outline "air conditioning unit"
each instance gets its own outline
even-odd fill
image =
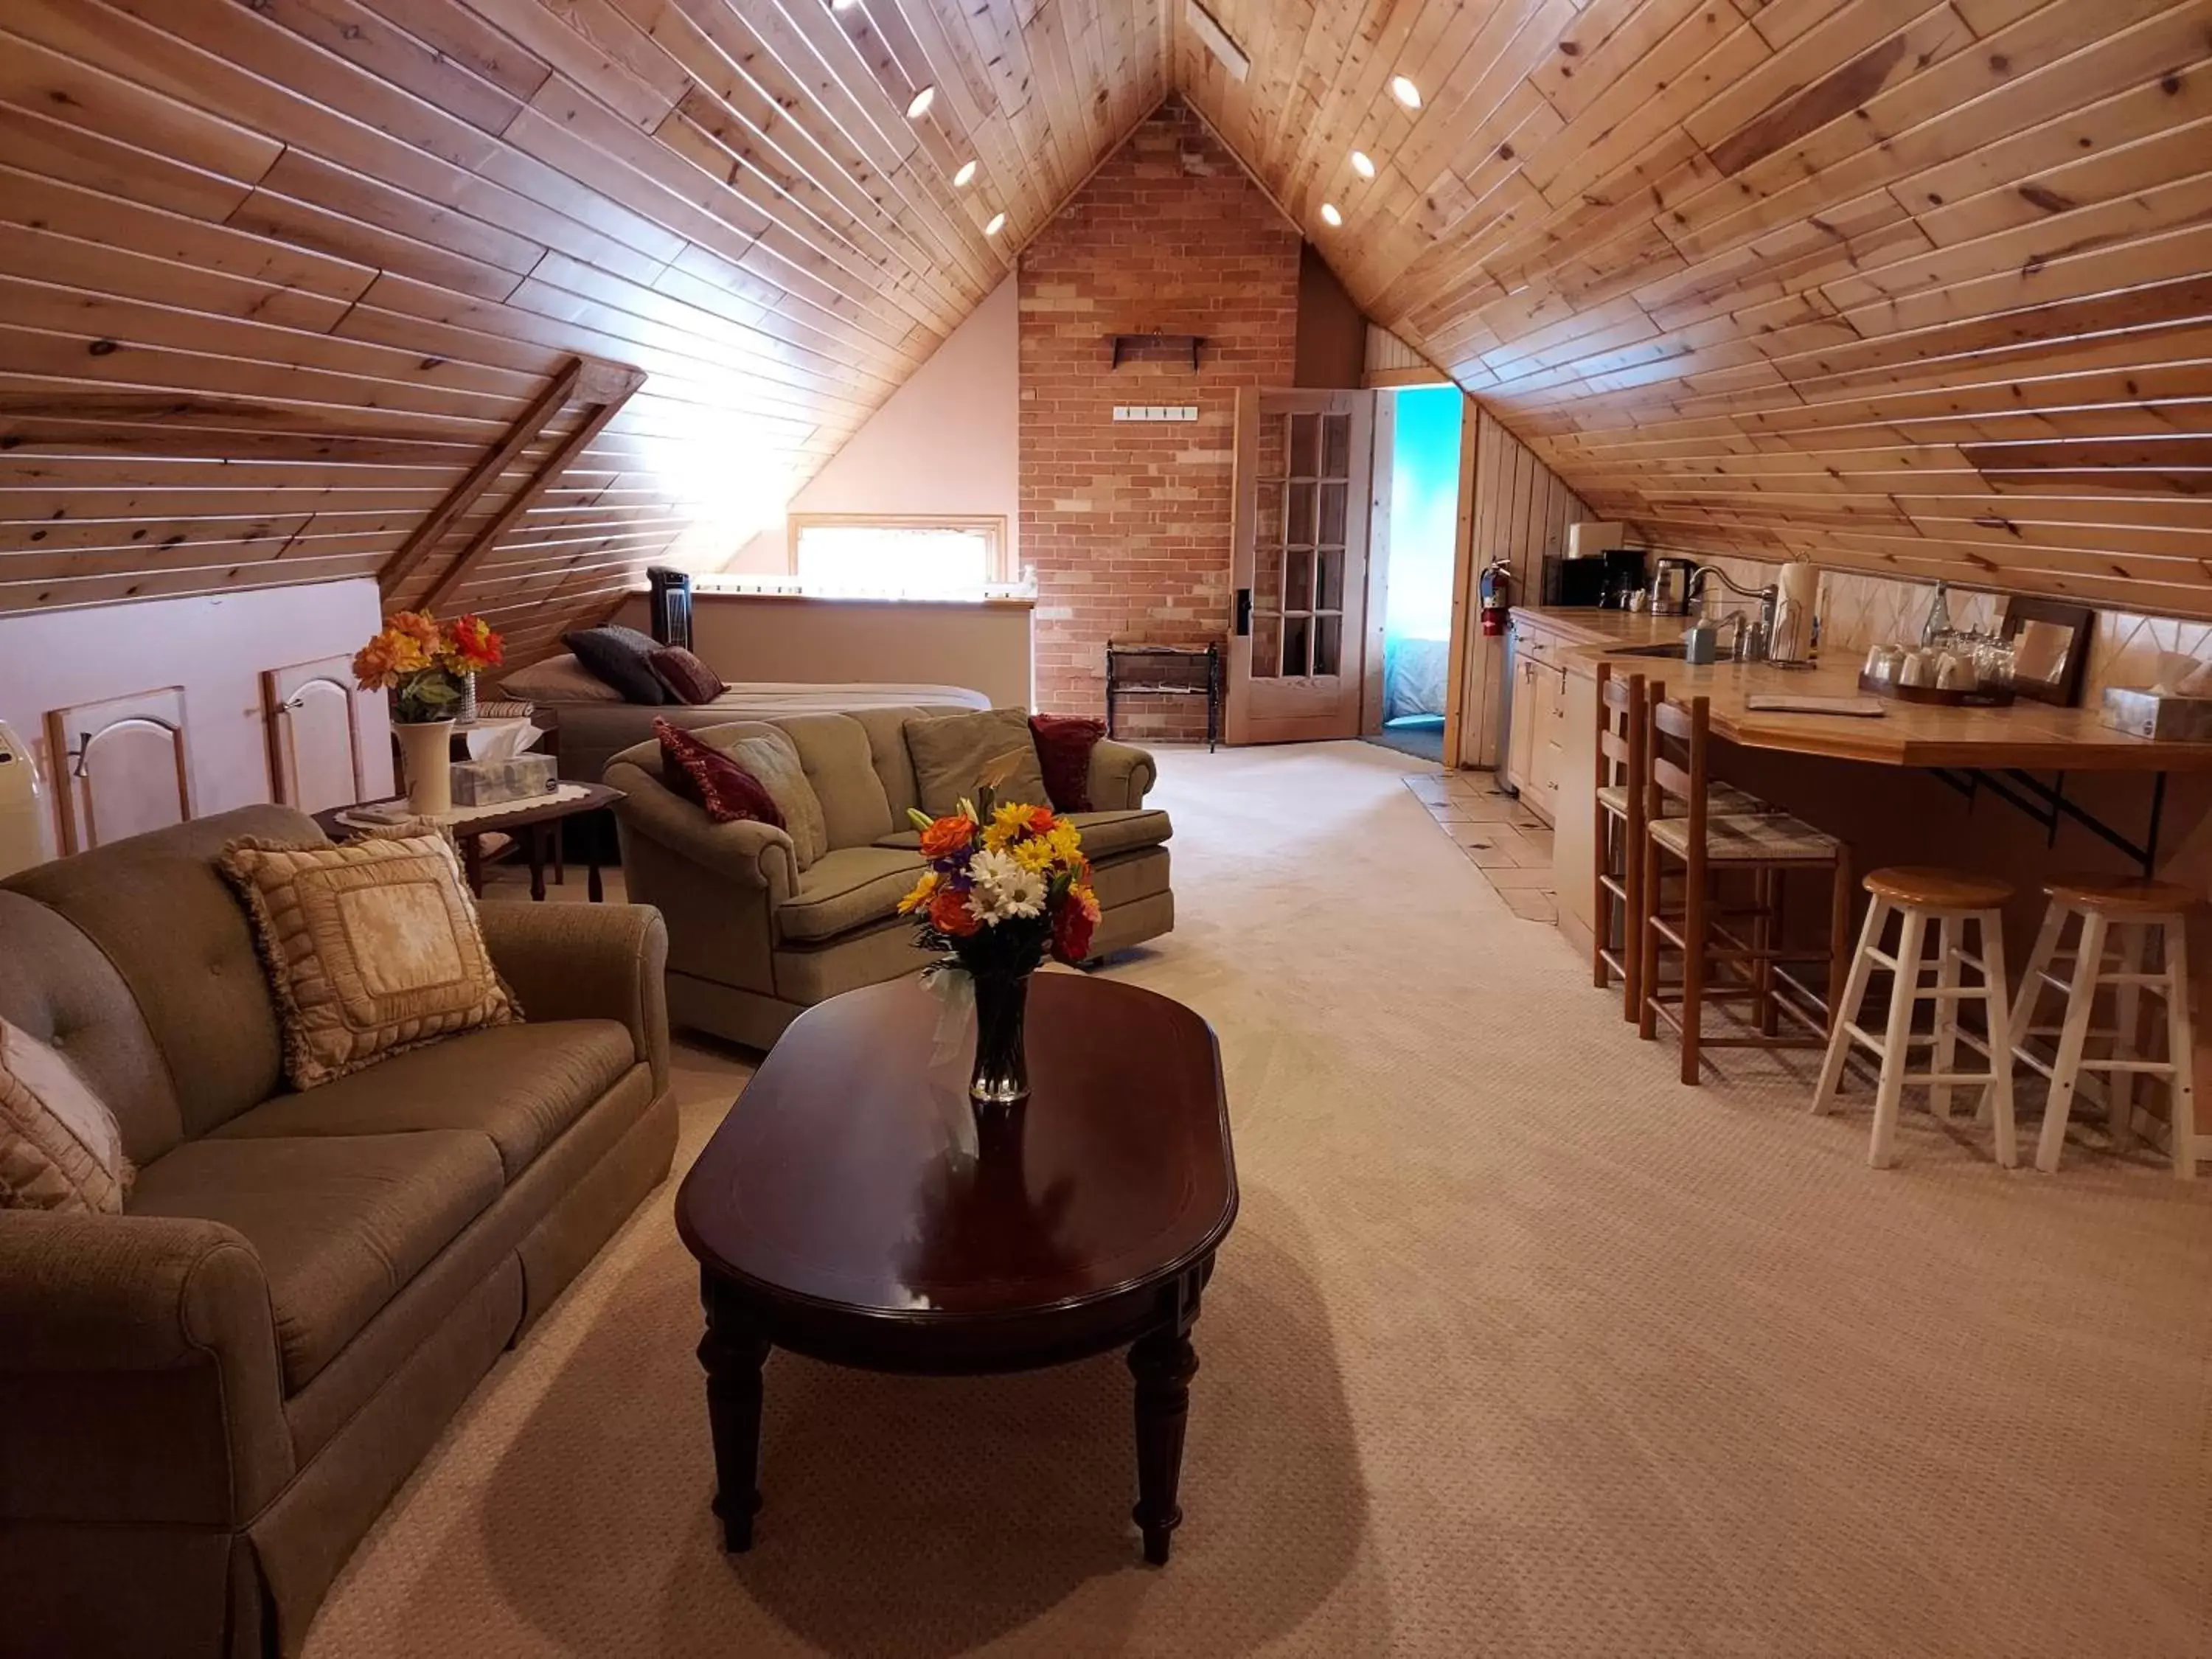
[[[0,878],[54,858],[50,818],[33,751],[8,724],[0,720]]]

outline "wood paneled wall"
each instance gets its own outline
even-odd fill
[[[1179,82],[1316,242],[1368,313],[1480,396],[1603,517],[1632,520],[1656,547],[1809,556],[1827,565],[2058,593],[2146,611],[2212,617],[2212,3],[2200,0],[1225,0],[1210,8],[1254,58],[1248,78],[1233,82],[1188,33],[1178,42]],[[1389,89],[1401,74],[1424,96],[1409,110]],[[1355,148],[1377,164],[1372,181],[1352,170]]]
[[[1468,540],[1461,568],[1470,589],[1462,601],[1472,620],[1476,596],[1473,588],[1483,568],[1498,558],[1511,562],[1511,599],[1517,605],[1540,603],[1541,559],[1564,553],[1566,527],[1577,520],[1599,516],[1490,412],[1469,404],[1472,434],[1463,439],[1462,450],[1472,464],[1462,484]],[[1453,764],[1488,767],[1498,764],[1504,640],[1485,636],[1470,625],[1460,659],[1453,666],[1458,719],[1447,723],[1456,744]]]
[[[486,611],[526,659],[575,620],[609,610],[637,569],[696,520],[727,528],[687,542],[720,563],[1005,276],[1020,244],[1168,88],[1165,0],[1032,8],[877,3],[835,11],[818,0],[12,0],[0,13],[0,611],[374,574],[574,354],[643,370],[645,386],[487,556],[459,599]],[[556,422],[454,534],[482,523],[569,428]],[[923,85],[937,90],[921,118],[904,112]]]

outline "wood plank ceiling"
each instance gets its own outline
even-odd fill
[[[712,568],[782,502],[1008,271],[1016,249],[1169,88],[1165,0],[825,5],[824,0],[10,0],[0,11],[0,611],[375,574],[576,355],[644,371],[646,382],[544,496],[496,539],[454,594],[506,629],[518,659],[542,653],[574,619],[606,611],[641,565],[678,541]],[[465,548],[576,422],[558,418],[440,544]]]
[[[0,611],[375,573],[576,356],[647,376],[550,492],[498,536],[459,590],[533,656],[670,550],[715,565],[837,447],[1007,271],[1018,249],[1158,99],[1179,87],[1311,235],[1362,305],[1478,396],[1599,513],[1635,520],[1655,543],[2066,592],[2143,609],[2212,614],[2212,0],[1219,0],[1210,8],[1254,60],[1233,82],[1182,20],[1182,0],[11,0],[0,12]],[[580,416],[556,421],[440,544],[468,547]]]
[[[1254,59],[1238,82],[1188,33],[1177,41],[1177,83],[1303,225],[1365,309],[1476,394],[1602,516],[1631,520],[1659,547],[1775,556],[1796,551],[1828,564],[2063,593],[2139,610],[2212,614],[2212,0],[1486,0],[1355,5],[1304,0],[1222,0],[1210,9]],[[1390,89],[1402,75],[1423,100],[1409,108]]]

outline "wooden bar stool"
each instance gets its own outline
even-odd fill
[[[1862,1043],[1879,1058],[1880,1068],[1869,1160],[1876,1169],[1892,1166],[1902,1091],[1907,1084],[1929,1086],[1931,1112],[1949,1121],[1953,1086],[1969,1083],[1984,1090],[1984,1111],[1994,1118],[1996,1160],[2006,1169],[2017,1166],[2017,1148],[2008,1034],[2011,1031],[2000,908],[2014,890],[2008,883],[1940,868],[1904,866],[1878,869],[1863,878],[1871,902],[1836,1012],[1811,1109],[1821,1115],[1834,1103],[1851,1043]],[[1879,967],[1893,975],[1887,1024],[1879,1037],[1856,1022],[1871,975]],[[1984,1036],[1960,1026],[1958,1004],[1968,1000],[1983,1001],[1986,1013]],[[1929,923],[1937,925],[1936,984],[1922,983]],[[1933,1045],[1932,1070],[1917,1075],[1909,1071],[1909,1050],[1923,1043]],[[1923,1036],[1912,1032],[1915,1006],[1923,1000],[1934,1003],[1933,1031]],[[1984,1070],[1963,1073],[1957,1067],[1957,1048],[1961,1042],[1984,1056]],[[1893,955],[1880,948],[1891,916],[1899,919],[1899,943]],[[1964,931],[1970,923],[1978,929],[1978,954],[1966,953]],[[1965,968],[1980,975],[1978,985],[1962,982]]]
[[[1650,1040],[1663,1020],[1681,1036],[1681,1080],[1698,1083],[1701,1053],[1706,1048],[1817,1048],[1826,1043],[1827,1018],[1844,981],[1850,896],[1848,853],[1840,841],[1784,812],[1718,812],[1709,775],[1710,702],[1699,697],[1683,708],[1658,697],[1649,701],[1646,746],[1649,767],[1641,924],[1639,1036]],[[1793,948],[1784,943],[1784,883],[1793,872],[1820,872],[1831,880],[1831,939],[1826,951]],[[1753,894],[1749,939],[1726,927],[1714,879],[1722,873],[1750,877]],[[1749,1002],[1753,1030],[1741,1036],[1708,1036],[1702,1024],[1707,1003]],[[1826,1001],[1790,971],[1787,963],[1825,963],[1828,969]],[[1679,991],[1670,999],[1660,977],[1662,955],[1671,949],[1683,959]],[[1667,912],[1662,893],[1670,862],[1680,866],[1682,908]],[[1808,1032],[1803,1037],[1781,1034],[1784,1017]],[[1712,981],[1716,968],[1730,976],[1723,983]]]
[[[1638,1019],[1641,994],[1644,846],[1648,807],[1648,710],[1653,702],[1664,702],[1664,684],[1635,672],[1616,672],[1612,664],[1601,661],[1595,670],[1597,720],[1595,750],[1596,806],[1592,981],[1595,988],[1607,989],[1614,973],[1623,980],[1623,1019]],[[1709,785],[1708,811],[1726,814],[1766,811],[1765,803],[1730,785]]]
[[[2186,886],[2149,879],[2087,877],[2057,878],[2044,886],[2049,906],[2034,945],[2010,1027],[2011,1053],[2051,1082],[2037,1150],[2036,1167],[2047,1173],[2058,1170],[2074,1097],[2087,1074],[2102,1074],[2110,1138],[2116,1152],[2134,1142],[2135,1079],[2139,1075],[2161,1079],[2166,1083],[2171,1160],[2177,1176],[2193,1178],[2197,1157],[2193,1100],[2193,1030],[2189,1000],[2184,917],[2197,898]],[[2164,1060],[2146,1059],[2138,1052],[2144,990],[2162,1000],[2166,1042]],[[2037,1004],[2046,988],[2063,992],[2067,1003],[2062,1025],[2039,1028],[2033,1024]],[[2092,1020],[2099,992],[2113,989],[2114,1028],[2095,1028]],[[2078,922],[2068,975],[2057,972],[2063,936],[2069,924]],[[2048,1063],[2031,1048],[2031,1037],[2057,1036],[2057,1048]],[[2110,1056],[2095,1058],[2086,1052],[2091,1039],[2109,1039]],[[2118,945],[2117,963],[2106,963],[2107,944]]]

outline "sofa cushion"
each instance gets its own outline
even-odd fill
[[[708,729],[702,738],[727,755],[763,787],[773,799],[792,843],[793,863],[802,872],[828,850],[825,814],[793,743],[780,728],[764,724]]]
[[[1092,754],[1105,732],[1104,721],[1085,717],[1037,714],[1030,716],[1029,724],[1052,808],[1065,814],[1093,811],[1089,791],[1089,775]]]
[[[1081,812],[1066,815],[1080,833],[1084,855],[1095,861],[1166,842],[1173,833],[1168,813],[1160,810],[1139,810]]]
[[[325,841],[312,819],[287,807],[253,806],[202,818],[33,867],[10,878],[7,884],[52,907],[82,931],[118,970],[165,1060],[186,1137],[198,1136],[282,1087],[282,1049],[276,1008],[246,913],[214,864],[223,846],[240,836],[313,844]],[[88,1063],[84,1069],[125,1120],[126,1147],[142,1163],[150,1160],[132,1133],[128,1105],[108,1073]]]
[[[498,1154],[481,1135],[436,1132],[300,1139],[217,1137],[185,1144],[142,1171],[127,1207],[130,1214],[204,1218],[231,1226],[255,1249],[266,1277],[288,1394],[303,1387],[410,1281],[497,1199],[502,1188]]]
[[[918,853],[864,847],[834,849],[801,875],[794,896],[775,909],[775,920],[781,936],[788,940],[818,941],[895,916],[897,902],[912,888],[926,866]]]
[[[119,1212],[131,1170],[123,1151],[120,1130],[112,1111],[60,1054],[0,1017],[0,1206],[106,1212]]]
[[[952,813],[962,799],[974,799],[981,774],[993,763],[1009,755],[1015,757],[1014,769],[995,793],[1000,802],[1045,805],[1048,797],[1024,710],[1011,708],[908,721],[904,733],[914,763],[921,810],[934,817]]]
[[[657,716],[653,726],[660,750],[659,777],[670,792],[703,809],[711,823],[759,822],[778,829],[786,828],[781,811],[763,785],[722,750]]]
[[[511,1182],[635,1063],[635,1047],[625,1027],[613,1020],[583,1019],[489,1028],[392,1057],[376,1066],[311,1091],[277,1096],[223,1126],[218,1133],[228,1138],[343,1137],[433,1130],[472,1130],[494,1146],[505,1179]]]
[[[860,723],[839,713],[787,717],[775,722],[793,744],[822,807],[827,849],[864,847],[896,827],[888,795],[873,763],[868,731]]]
[[[284,1026],[286,1079],[295,1089],[313,1088],[370,1065],[388,1054],[471,1030],[518,1021],[521,1013],[495,971],[450,839],[434,833],[307,847],[245,838],[225,848],[219,866],[238,889],[255,926]]]

